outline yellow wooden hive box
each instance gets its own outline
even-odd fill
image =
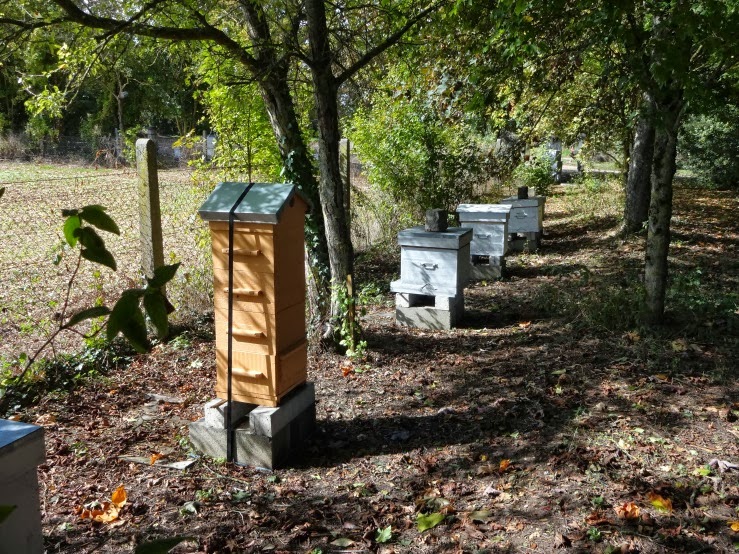
[[[307,347],[305,318],[304,219],[309,205],[292,184],[258,184],[253,185],[234,213],[233,254],[232,395],[232,400],[266,406],[277,406],[283,397],[307,379]],[[227,400],[228,374],[228,311],[229,211],[246,187],[247,183],[220,183],[199,210],[200,217],[209,222],[212,240],[217,373],[216,396]]]

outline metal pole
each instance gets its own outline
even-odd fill
[[[232,361],[233,355],[232,338],[233,316],[233,272],[234,230],[235,211],[252,187],[254,183],[250,182],[238,198],[229,211],[228,246],[228,335],[227,360],[227,397],[226,418],[227,440],[227,461],[235,462],[234,450],[233,446],[234,440],[234,433],[232,415]]]

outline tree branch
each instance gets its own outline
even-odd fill
[[[355,62],[350,66],[342,71],[336,78],[337,85],[341,84],[351,77],[367,65],[375,58],[392,46],[399,42],[402,37],[406,33],[424,17],[437,10],[447,3],[447,0],[441,0],[432,4],[417,14],[398,30],[383,41],[367,51]]]

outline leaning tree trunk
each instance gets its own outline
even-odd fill
[[[682,108],[682,95],[680,91],[672,91],[661,105],[657,105],[657,120],[656,124],[651,177],[651,198],[648,217],[648,231],[646,248],[645,267],[646,317],[649,324],[658,324],[663,321],[668,272],[668,252],[670,241],[670,223],[672,212],[673,180],[676,169],[677,136]]]
[[[338,83],[332,71],[332,58],[323,0],[307,0],[306,5],[306,13],[308,25],[311,56],[310,67],[314,89],[319,135],[319,187],[321,204],[323,211],[331,272],[331,281],[333,286],[345,286],[347,276],[353,272],[353,252],[346,206],[345,191],[341,172],[339,151],[340,139],[338,105],[337,99]],[[335,330],[339,321],[345,314],[336,294],[332,294],[329,329],[335,336]]]
[[[330,271],[327,241],[318,184],[310,154],[301,132],[288,79],[289,63],[276,51],[263,6],[260,2],[252,0],[241,3],[241,8],[248,24],[247,28],[254,47],[253,55],[259,71],[251,70],[258,75],[257,79],[285,169],[287,179],[297,185],[313,205],[313,209],[306,219],[306,245],[311,273],[315,285],[312,289],[311,305],[318,308],[318,321],[325,319],[328,305],[326,301],[330,293]]]
[[[652,163],[654,153],[655,137],[654,116],[651,102],[647,96],[642,111],[637,122],[630,157],[628,175],[625,192],[626,194],[625,201],[623,230],[624,234],[631,234],[639,232],[643,227],[644,222],[648,220],[650,207]]]

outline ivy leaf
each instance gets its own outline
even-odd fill
[[[174,264],[157,267],[154,271],[153,278],[147,280],[149,287],[154,288],[160,288],[170,281],[175,275],[178,269],[181,264],[179,262]]]
[[[110,309],[105,306],[97,306],[82,310],[73,315],[62,328],[69,328],[85,320],[93,318],[100,317],[110,314]]]
[[[0,523],[3,523],[18,506],[12,505],[0,505]]]
[[[181,536],[182,537],[176,537],[161,539],[144,543],[137,546],[133,554],[166,554],[173,548],[185,540],[191,540],[193,538]]]
[[[423,514],[418,514],[417,519],[417,528],[419,532],[423,532],[427,530],[435,527],[440,524],[446,517],[443,513],[435,512],[427,515]]]
[[[145,310],[157,332],[158,338],[163,338],[167,336],[168,330],[168,324],[166,299],[162,293],[158,291],[149,291],[144,297],[143,301]]]
[[[377,529],[375,535],[375,542],[379,544],[384,544],[391,540],[392,536],[392,529],[391,525],[381,529]]]
[[[109,215],[104,212],[108,209],[103,206],[97,205],[89,205],[83,207],[79,215],[81,218],[97,228],[120,236],[120,231],[117,225]]]
[[[78,240],[77,235],[77,231],[80,227],[81,223],[79,216],[75,214],[68,217],[65,221],[63,228],[63,232],[66,240],[70,247],[74,247],[77,243]]]

